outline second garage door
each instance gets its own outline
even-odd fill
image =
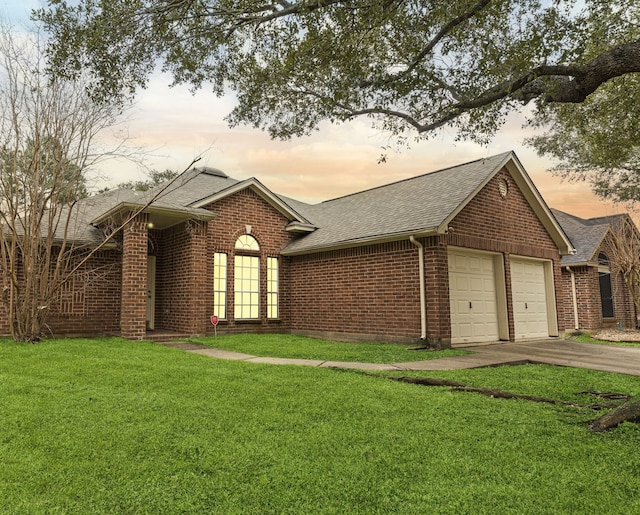
[[[550,335],[547,305],[547,296],[545,284],[545,276],[544,263],[539,261],[523,259],[512,258],[510,262],[511,272],[513,308],[515,339],[532,338],[546,338]]]
[[[449,269],[450,307],[452,334],[452,343],[497,341],[499,337],[495,274],[493,256],[479,253],[460,251],[449,251]]]

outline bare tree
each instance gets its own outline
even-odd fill
[[[104,129],[114,126],[122,112],[121,105],[92,101],[83,82],[47,77],[43,58],[43,41],[36,35],[17,34],[7,25],[0,29],[0,268],[3,305],[12,338],[21,341],[36,341],[45,330],[47,317],[56,300],[61,287],[86,250],[79,247],[75,240],[77,200],[86,194],[85,183],[88,171],[105,153],[96,151],[97,137]]]
[[[627,287],[633,299],[637,312],[640,312],[640,233],[638,229],[630,216],[626,215],[612,217],[609,230],[606,237],[606,242],[609,248],[610,260],[613,269],[617,272],[621,274]]]

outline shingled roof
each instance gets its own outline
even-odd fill
[[[160,229],[190,218],[210,219],[216,214],[203,207],[249,187],[289,220],[288,230],[302,233],[281,252],[286,255],[293,255],[401,239],[411,236],[420,237],[444,233],[449,223],[495,174],[506,168],[564,255],[573,251],[572,245],[512,151],[433,172],[316,204],[308,204],[273,193],[255,178],[239,181],[213,168],[194,168],[184,173],[171,183],[165,183],[146,192],[127,190],[117,190],[85,199],[77,206],[78,210],[76,237],[88,243],[98,243],[102,236],[95,227],[145,204],[161,191],[160,196],[146,209],[155,225]]]
[[[564,212],[553,208],[551,211],[577,250],[576,254],[563,256],[560,264],[569,266],[592,265],[597,265],[597,257],[596,253],[599,247],[612,225],[618,223],[629,215],[621,214],[585,219]]]
[[[397,240],[411,236],[426,236],[445,232],[448,224],[460,211],[497,172],[506,166],[564,254],[573,251],[568,240],[549,212],[548,208],[519,163],[513,151],[433,172],[314,205],[295,204],[297,210],[313,223],[317,230],[291,243],[284,249],[283,254],[290,255],[377,242]]]

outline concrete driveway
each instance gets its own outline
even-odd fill
[[[224,350],[208,348],[194,344],[181,342],[163,343],[164,345],[215,358],[247,361],[257,363],[281,364],[311,366],[327,368],[346,368],[366,370],[386,370],[391,371],[414,370],[448,370],[497,366],[507,364],[536,363],[583,368],[640,376],[640,347],[622,347],[584,343],[560,339],[545,340],[515,343],[501,343],[463,347],[474,354],[455,357],[391,364],[379,364],[261,357]]]
[[[545,340],[515,343],[501,343],[464,347],[464,349],[475,353],[470,355],[426,361],[393,364],[397,367],[409,370],[440,370],[472,368],[503,365],[501,364],[536,363],[582,368],[633,375],[640,375],[640,347],[623,347],[607,345],[584,343],[560,339]]]

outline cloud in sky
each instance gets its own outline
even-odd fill
[[[399,153],[391,151],[385,164],[376,163],[386,143],[385,135],[371,128],[367,119],[360,119],[341,125],[322,124],[320,131],[310,136],[283,142],[271,140],[266,133],[247,127],[229,128],[223,118],[233,108],[234,100],[232,94],[219,99],[205,88],[192,95],[187,86],[169,87],[171,77],[157,72],[151,78],[148,88],[141,90],[126,126],[132,145],[147,147],[146,165],[157,170],[172,169],[181,172],[196,157],[202,157],[198,164],[220,168],[236,179],[255,177],[276,192],[309,202],[317,202],[510,150],[514,150],[549,205],[585,217],[614,213],[616,208],[600,201],[592,195],[587,184],[563,182],[546,171],[552,163],[521,143],[527,132],[523,129],[524,115],[512,115],[488,148],[467,142],[456,142],[453,134],[445,129],[430,140],[416,143]],[[100,174],[104,179],[97,186],[113,186],[126,180],[144,178],[144,172],[139,166],[124,160],[110,160],[101,165]],[[27,22],[29,10],[45,5],[45,0],[0,0],[0,15],[17,24]]]

